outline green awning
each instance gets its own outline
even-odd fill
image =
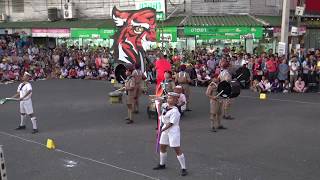
[[[183,24],[186,26],[234,26],[245,26],[252,27],[263,26],[263,24],[251,17],[247,15],[225,15],[223,16],[195,16],[189,17],[187,21]]]
[[[261,20],[265,22],[267,25],[268,26],[277,27],[281,26],[282,21],[282,17],[280,16],[256,16],[256,18]],[[266,26],[265,24],[264,26]]]
[[[307,27],[312,28],[319,28],[320,26],[320,21],[315,19],[313,20],[302,20],[301,24]]]
[[[52,22],[48,21],[24,21],[8,22],[4,22],[0,23],[0,28],[114,28],[114,24],[112,20],[113,19],[79,19],[77,20],[67,20],[69,21],[64,20]]]

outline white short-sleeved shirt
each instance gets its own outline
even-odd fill
[[[298,71],[292,71],[293,70],[298,70],[300,66],[300,63],[298,62],[289,61],[289,67],[291,67],[290,70],[290,75],[298,75]],[[292,67],[292,70],[291,69]]]
[[[231,75],[228,70],[225,69],[221,71],[219,75],[220,80],[222,81],[226,81],[230,82],[232,78]]]
[[[172,127],[165,131],[163,132],[168,134],[169,135],[179,134],[180,132],[179,122],[180,120],[180,113],[177,107],[173,106],[172,109],[166,112],[165,115],[161,115],[161,120],[164,125],[162,128],[163,130],[168,124],[172,123],[173,125]],[[166,102],[163,106],[164,107],[168,106]]]
[[[184,102],[184,104],[185,105],[181,106],[181,110],[184,111],[186,110],[186,102],[187,104],[186,100],[186,96],[182,93],[181,92],[179,99],[178,98],[178,103],[181,104]]]
[[[21,83],[18,87],[17,92],[20,93],[20,98],[24,97],[28,92],[28,91],[32,91],[32,88],[32,87],[30,83]],[[32,93],[32,92],[28,95],[28,96],[23,99],[23,101],[25,101],[31,99]]]

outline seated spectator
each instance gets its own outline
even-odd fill
[[[77,77],[81,79],[84,79],[85,77],[85,73],[83,69],[82,68],[78,68],[77,71]]]
[[[256,78],[255,81],[254,79],[252,83],[251,90],[254,92],[259,92],[259,82]]]
[[[289,93],[291,90],[291,85],[289,81],[290,80],[285,80],[285,81],[282,86],[283,88],[283,93]]]
[[[293,89],[293,90],[298,93],[302,93],[306,92],[308,88],[305,86],[305,82],[303,81],[301,77],[298,77],[298,79],[295,83],[295,85]]]
[[[271,92],[271,84],[268,79],[265,78],[265,76],[262,76],[262,79],[259,84],[259,92],[265,93],[270,92]]]
[[[20,74],[19,69],[18,69],[14,70],[14,72],[15,80],[18,81],[20,80]]]
[[[77,77],[77,72],[73,66],[69,71],[68,78],[76,79]]]
[[[107,80],[108,76],[107,78],[108,74],[107,71],[103,68],[99,68],[98,74],[100,75],[98,76],[100,80]]]
[[[86,72],[85,70],[86,75],[85,79],[88,80],[89,80],[93,79],[92,70],[88,68],[86,68]]]
[[[2,80],[0,81],[5,82],[10,80],[9,76],[8,71],[4,70],[6,71],[3,71]]]
[[[60,77],[61,79],[69,77],[68,76],[68,71],[64,66],[61,70],[61,76]]]
[[[92,71],[92,79],[97,80],[99,75],[99,74],[95,67],[93,67],[91,73]]]
[[[278,79],[276,78],[272,84],[271,87],[272,85],[271,90],[271,92],[278,93],[282,91],[282,86]]]
[[[13,70],[9,70],[8,73],[9,80],[14,81],[16,78]]]
[[[209,84],[210,79],[211,79],[208,74],[204,71],[199,71],[199,73],[197,75],[197,85],[202,86],[208,86]]]

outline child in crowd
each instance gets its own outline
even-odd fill
[[[294,91],[298,93],[304,93],[306,92],[308,88],[305,86],[305,82],[303,81],[301,77],[298,77],[298,79],[295,83],[295,86],[293,88]]]
[[[271,91],[271,92],[278,93],[282,91],[282,86],[278,79],[276,78],[272,84]]]
[[[73,66],[69,71],[68,78],[72,79],[76,79],[77,77],[77,72]]]
[[[283,93],[289,93],[291,90],[291,85],[289,81],[290,80],[285,80],[285,82],[283,84]]]
[[[102,80],[107,80],[108,76],[107,78],[108,74],[107,71],[103,68],[99,68],[98,75],[99,73],[99,79]]]
[[[268,79],[265,78],[265,76],[262,76],[262,79],[259,84],[259,92],[265,93],[270,92],[271,92],[271,84]]]

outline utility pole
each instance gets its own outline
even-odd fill
[[[288,43],[289,24],[290,10],[290,0],[283,0],[282,17],[281,34],[281,42],[284,43],[285,43],[286,49],[286,53],[285,55],[289,54],[288,53],[289,48]]]

